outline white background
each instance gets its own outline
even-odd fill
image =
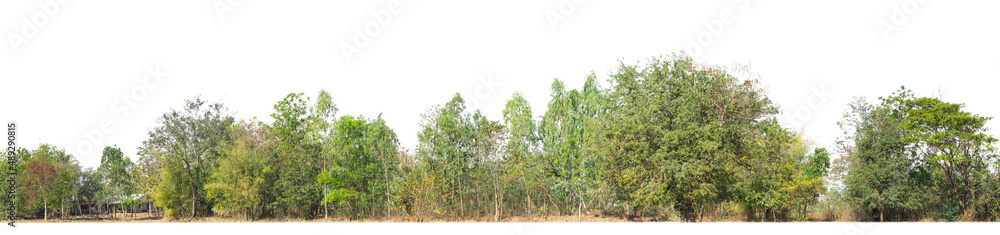
[[[431,106],[446,103],[457,91],[493,119],[500,120],[504,102],[517,90],[529,100],[537,117],[544,113],[553,77],[564,80],[569,88],[580,88],[587,74],[595,71],[602,83],[621,60],[632,64],[657,56],[686,51],[700,62],[719,65],[750,64],[770,91],[769,96],[782,107],[785,124],[802,131],[820,147],[832,147],[841,132],[837,125],[851,97],[864,96],[873,102],[904,85],[923,96],[942,96],[946,101],[965,103],[969,112],[998,118],[996,83],[1000,75],[1000,3],[993,1],[918,1],[914,0],[780,1],[474,1],[74,1],[0,1],[0,82],[4,101],[0,118],[19,122],[19,146],[33,149],[46,142],[68,150],[86,167],[97,167],[101,147],[116,145],[135,161],[136,150],[161,114],[195,96],[225,103],[239,119],[257,118],[269,122],[273,104],[294,91],[314,97],[321,88],[331,91],[342,115],[383,116],[399,136],[403,147],[414,149],[420,113]],[[158,70],[161,82],[144,82],[149,70]],[[367,28],[367,45],[358,45],[358,38]],[[997,135],[998,121],[993,120],[989,134]],[[345,57],[346,46],[359,49]],[[103,120],[112,128],[99,128]]]
[[[273,105],[290,92],[304,92],[313,98],[320,89],[330,90],[342,114],[374,116],[381,114],[398,134],[403,147],[415,148],[419,114],[433,105],[446,103],[457,91],[493,119],[501,119],[502,106],[514,91],[521,91],[531,103],[537,117],[544,113],[553,77],[564,80],[570,88],[579,88],[590,70],[606,85],[607,74],[622,60],[633,64],[651,57],[686,51],[701,62],[720,65],[750,64],[770,90],[770,97],[783,108],[786,125],[802,130],[821,147],[832,147],[841,130],[836,125],[852,96],[884,97],[904,85],[921,95],[936,96],[943,92],[946,101],[966,103],[969,111],[987,116],[1000,117],[994,84],[1000,75],[1000,18],[995,1],[703,1],[510,1],[479,3],[460,1],[77,1],[38,0],[0,2],[0,74],[5,102],[0,118],[19,121],[21,147],[36,148],[39,143],[50,143],[72,152],[84,166],[97,166],[102,147],[117,145],[132,159],[159,115],[197,95],[226,104],[241,120],[256,117],[268,122]],[[370,23],[375,34],[348,60],[343,52]],[[159,66],[163,80],[142,85],[147,69]],[[386,12],[390,19],[382,25],[371,13]],[[107,120],[112,128],[100,129],[101,120]]]

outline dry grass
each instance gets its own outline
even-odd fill
[[[159,217],[152,217],[122,218],[114,219],[104,218],[96,219],[91,216],[85,217],[76,217],[68,219],[51,219],[47,220],[37,219],[32,219],[18,220],[18,223],[220,223],[249,222],[251,221],[235,220],[230,218],[220,217],[209,217],[193,219],[188,218],[176,219],[166,219]],[[350,220],[345,218],[311,219],[312,220],[300,219],[268,218],[252,221],[255,223],[363,223],[367,222],[384,223],[461,223],[484,222],[495,222],[491,218],[461,219],[437,218],[425,219],[395,217],[390,219],[374,219]],[[526,222],[596,222],[600,223],[613,222],[652,222],[652,220],[639,218],[631,221],[618,217],[584,216],[579,217],[575,216],[549,216],[545,217],[508,217],[502,218],[500,222],[511,222],[515,223]]]
[[[19,223],[99,223],[131,223],[154,222],[164,222],[160,216],[155,214],[151,216],[145,213],[137,213],[133,214],[117,213],[112,219],[107,215],[103,215],[99,218],[94,216],[73,216],[69,218],[51,218],[47,220],[41,219],[20,219],[16,221]]]
[[[263,223],[478,223],[482,222],[521,223],[573,223],[577,222],[590,223],[618,223],[641,222],[682,222],[680,218],[661,218],[641,217],[625,218],[621,217],[586,215],[580,216],[524,216],[504,217],[499,221],[494,221],[492,217],[466,218],[396,216],[388,219],[371,219],[353,220],[341,217],[312,219],[308,220],[295,218],[268,218],[251,221],[240,220],[224,217],[215,217],[166,219],[156,215],[150,216],[143,213],[127,217],[123,214],[116,214],[113,219],[105,215],[98,219],[93,216],[78,216],[66,219],[57,218],[48,220],[36,219],[28,219],[18,220],[19,223],[240,223],[244,222]],[[807,220],[785,221],[783,222],[853,222],[855,216],[845,210],[834,210],[834,213],[810,213]],[[744,216],[731,212],[723,212],[722,208],[711,208],[703,216],[700,222],[747,222]],[[929,222],[927,219],[919,222]]]

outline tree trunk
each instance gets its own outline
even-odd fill
[[[561,211],[559,208],[557,203],[552,199],[551,194],[547,193],[545,194],[549,197],[546,199],[548,199],[545,204],[550,205],[555,208],[556,212],[557,210],[557,215],[561,215]],[[546,214],[547,216],[547,213]]]
[[[776,214],[776,210],[774,209],[771,210],[772,214],[772,220],[773,222],[777,222]]]
[[[686,221],[687,222],[696,222],[696,215],[692,204],[694,204],[688,200],[685,203],[684,213]]]
[[[527,207],[525,213],[527,215],[531,215],[533,210],[533,205],[531,198],[531,192],[526,190],[525,194],[527,195]]]
[[[324,186],[324,192],[323,199],[320,200],[323,200],[322,204],[324,208],[324,219],[327,219],[328,217],[328,203],[326,203],[326,201],[328,197],[329,191],[328,186]]]
[[[391,220],[391,211],[392,207],[390,201],[391,201],[390,196],[389,183],[389,179],[387,170],[387,166],[383,163],[384,177],[385,181],[386,205],[387,218]]]
[[[970,203],[969,208],[963,208],[966,212],[965,214],[969,216],[970,221],[974,215],[975,216],[976,205],[972,202],[975,200],[975,190],[973,190],[971,180],[967,170],[963,168],[962,172],[964,177],[965,185],[965,189],[967,193],[967,199]]]
[[[460,176],[458,180],[458,182],[459,188],[458,186],[459,193],[458,191],[459,199],[460,213],[460,217],[464,217],[464,213],[465,207],[464,199],[462,191],[463,191],[461,176]]]
[[[494,175],[494,220],[498,222],[499,222],[500,218],[500,209],[499,188],[499,184],[496,175]]]
[[[197,194],[194,186],[192,183],[192,218],[196,218],[197,217],[196,210],[198,200],[197,198]]]
[[[703,222],[703,214],[705,210],[704,209],[704,205],[702,205],[699,207],[698,214],[698,220],[702,220]]]

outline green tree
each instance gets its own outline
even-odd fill
[[[963,111],[964,104],[944,102],[937,98],[921,97],[913,97],[912,93],[904,87],[899,91],[900,95],[892,98],[891,102],[899,106],[906,120],[901,120],[902,128],[906,130],[907,135],[903,137],[903,141],[916,144],[917,151],[928,164],[934,165],[943,171],[945,186],[950,194],[948,198],[953,202],[957,202],[968,218],[976,215],[977,193],[984,189],[985,178],[990,174],[987,164],[998,161],[993,150],[998,140],[987,133],[986,123],[990,118]]]
[[[924,206],[926,198],[924,193],[928,188],[928,172],[915,158],[911,143],[904,140],[909,134],[903,125],[904,113],[899,103],[892,101],[899,97],[907,97],[908,93],[898,93],[888,98],[880,98],[883,102],[878,106],[867,103],[860,97],[851,103],[843,121],[839,122],[846,135],[838,142],[849,165],[844,181],[846,188],[846,199],[852,204],[871,215],[877,215],[878,221],[885,221],[888,213],[891,220],[901,220],[906,218],[897,218],[892,215],[902,215],[919,209]]]
[[[756,172],[751,163],[770,161],[766,155],[754,155],[752,145],[777,142],[764,140],[770,127],[772,133],[784,132],[774,126],[777,109],[765,95],[755,80],[740,80],[715,67],[694,64],[689,57],[676,55],[669,59],[652,58],[646,67],[622,64],[612,76],[611,87],[604,100],[607,114],[599,115],[593,151],[603,159],[601,177],[608,183],[613,195],[626,206],[626,213],[644,215],[669,207],[677,209],[686,221],[697,221],[703,206],[721,202],[733,197],[744,198],[734,186],[736,179],[750,177]]]
[[[161,181],[162,167],[160,160],[164,152],[155,150],[147,152],[145,149],[140,148],[139,153],[140,158],[136,163],[134,174],[135,184],[135,192],[138,193],[148,195],[142,199],[146,200],[144,203],[149,203],[148,215],[152,216],[153,212],[158,209],[153,202],[154,197],[158,195],[157,190]]]
[[[267,126],[254,121],[249,121],[240,123],[229,129],[232,140],[225,142],[219,146],[218,168],[214,170],[206,187],[209,199],[216,201],[213,210],[216,214],[246,220],[254,220],[262,217],[269,212],[269,205],[272,201],[266,199],[268,186],[273,180],[273,146],[277,143],[277,139]]]
[[[325,91],[321,91],[318,100],[310,106],[309,102],[310,98],[301,93],[292,93],[274,105],[274,113],[270,114],[274,121],[271,126],[272,130],[279,140],[276,146],[275,154],[277,159],[276,168],[277,177],[273,189],[268,190],[276,197],[275,208],[283,215],[304,218],[313,218],[323,202],[324,188],[315,178],[332,163],[328,162],[332,153],[323,145],[329,132],[330,118],[334,116],[337,110],[330,95]]]
[[[97,197],[104,203],[117,202],[121,202],[130,197],[134,192],[134,180],[132,172],[134,165],[129,158],[125,156],[119,148],[108,146],[103,149],[101,163],[97,170],[98,177],[100,180],[102,187],[97,193]],[[116,211],[110,211],[112,214]],[[113,210],[116,208],[110,208]]]
[[[317,181],[332,190],[325,195],[324,205],[328,203],[335,203],[339,206],[352,206],[350,214],[357,216],[369,213],[370,205],[368,205],[370,197],[373,192],[369,188],[373,175],[380,175],[381,171],[375,171],[381,166],[376,166],[375,156],[369,156],[366,149],[365,136],[367,132],[367,121],[362,118],[356,118],[349,115],[341,117],[334,125],[333,134],[331,138],[332,151],[335,153],[332,166],[328,169],[324,169],[317,177]]]
[[[77,190],[76,199],[78,210],[85,214],[89,212],[83,210],[82,205],[83,202],[91,202],[98,201],[98,196],[103,186],[100,175],[95,168],[87,168],[81,172],[78,178],[76,185]]]
[[[508,135],[504,160],[511,170],[506,172],[512,183],[509,187],[507,198],[511,205],[520,207],[523,211],[522,215],[531,215],[536,212],[535,205],[542,205],[544,201],[542,196],[544,191],[542,168],[545,164],[540,157],[539,153],[540,141],[537,134],[538,128],[533,116],[530,104],[520,93],[514,93],[505,106],[503,113],[504,124]]]
[[[155,191],[157,204],[165,209],[166,214],[171,217],[184,216],[197,217],[204,214],[211,207],[206,200],[204,186],[214,166],[216,157],[220,154],[216,152],[218,145],[228,138],[227,130],[234,122],[234,118],[227,114],[226,108],[221,103],[209,103],[196,96],[194,99],[186,100],[182,110],[173,109],[161,116],[158,120],[158,126],[149,131],[149,139],[144,141],[140,152],[148,156],[157,156],[160,169],[160,180]],[[188,207],[187,212],[181,210]]]
[[[592,72],[587,78],[582,91],[574,89],[566,92],[564,82],[557,79],[551,84],[551,99],[548,104],[548,109],[543,117],[539,126],[539,135],[542,141],[543,155],[546,161],[547,183],[556,200],[554,205],[559,213],[571,213],[575,211],[580,216],[587,208],[588,194],[596,185],[596,167],[597,160],[593,158],[587,148],[591,140],[590,124],[594,121],[601,109],[599,88],[596,82],[596,77]]]
[[[364,138],[364,145],[367,146],[366,151],[369,156],[374,159],[376,167],[381,174],[380,181],[376,175],[369,181],[369,185],[375,186],[369,191],[373,192],[371,200],[376,202],[376,206],[381,205],[386,212],[385,216],[392,217],[392,209],[396,203],[392,188],[399,187],[400,180],[398,165],[400,164],[399,153],[398,138],[396,134],[386,123],[381,114],[367,124],[366,132]]]
[[[826,148],[816,148],[812,154],[808,156],[808,162],[806,168],[807,175],[815,178],[819,178],[827,176],[829,170],[831,165],[829,154]]]
[[[2,158],[4,175],[8,176],[13,175],[14,177],[14,184],[19,186],[14,192],[10,192],[11,187],[0,187],[0,192],[5,193],[2,195],[9,195],[13,194],[13,199],[6,196],[0,197],[0,201],[5,205],[10,205],[13,203],[16,209],[14,213],[20,216],[26,215],[30,210],[26,202],[26,189],[19,187],[26,184],[27,173],[25,168],[27,163],[32,160],[31,159],[32,152],[28,149],[20,147],[14,151],[14,157],[11,162],[7,157]],[[6,207],[1,213],[6,217],[11,217]]]
[[[493,217],[494,221],[499,221],[503,212],[504,196],[507,194],[505,186],[509,183],[508,174],[508,162],[504,160],[505,144],[507,141],[507,134],[503,124],[497,121],[489,120],[477,110],[473,116],[473,122],[475,126],[474,139],[473,145],[475,150],[476,161],[482,168],[483,177],[479,177],[477,183],[484,183],[481,181],[487,181],[488,185],[483,185],[477,184],[477,191],[481,194],[487,194],[492,197]]]
[[[328,192],[324,199],[324,205],[331,204],[335,206],[346,208],[350,215],[358,217],[371,217],[383,210],[385,216],[391,215],[391,206],[393,202],[390,188],[395,180],[395,167],[398,163],[397,156],[397,149],[398,141],[396,135],[385,123],[381,116],[373,120],[347,115],[341,117],[334,124],[329,141],[329,147],[334,154],[331,167],[323,170],[317,177],[317,182],[325,186]]]
[[[464,216],[469,194],[472,173],[476,168],[473,150],[473,125],[470,115],[464,113],[466,107],[463,98],[458,93],[442,107],[438,106],[432,107],[423,117],[425,122],[421,124],[422,131],[418,133],[418,144],[417,153],[423,158],[440,165],[440,171],[431,174],[439,174],[443,180],[442,191],[437,193],[444,196],[450,210],[459,216]]]
[[[733,184],[735,191],[730,197],[744,206],[744,211],[748,221],[760,220],[761,221],[772,220],[787,219],[787,210],[818,196],[811,193],[816,179],[804,176],[807,172],[806,161],[807,146],[800,136],[781,127],[773,120],[768,120],[759,126],[759,132],[752,136],[752,141],[747,147],[749,152],[738,167],[736,176]]]
[[[25,201],[29,208],[36,208],[41,207],[44,219],[48,220],[50,208],[55,208],[62,207],[62,211],[59,215],[65,215],[65,204],[71,201],[73,190],[77,177],[76,173],[80,167],[73,156],[65,153],[63,149],[58,149],[54,146],[46,144],[41,144],[38,149],[31,152],[30,159],[24,163],[25,178],[23,186],[25,191]]]

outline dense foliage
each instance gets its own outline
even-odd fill
[[[272,122],[236,119],[223,104],[207,102],[197,97],[162,115],[143,143],[135,162],[115,146],[105,147],[98,168],[81,169],[74,157],[49,144],[33,150],[18,149],[13,163],[19,189],[14,193],[19,215],[37,218],[80,216],[114,217],[140,211],[173,219],[219,216],[236,220],[336,218],[354,220],[479,220],[502,221],[510,217],[602,216],[661,221],[743,220],[748,221],[839,220],[852,221],[996,221],[1000,215],[1000,178],[995,138],[987,134],[986,123],[992,119],[964,111],[965,105],[916,95],[904,88],[874,104],[860,97],[849,105],[840,124],[844,132],[835,149],[814,147],[801,133],[781,125],[777,118],[782,110],[771,101],[759,80],[737,77],[729,68],[699,64],[684,55],[673,55],[635,64],[621,63],[603,88],[594,73],[589,74],[580,89],[569,89],[561,79],[553,80],[545,113],[536,115],[522,93],[514,93],[502,110],[502,117],[488,117],[479,110],[469,110],[461,93],[421,114],[416,150],[401,149],[397,135],[381,116],[341,115],[331,95],[323,90],[314,98],[296,92],[273,104]]]

